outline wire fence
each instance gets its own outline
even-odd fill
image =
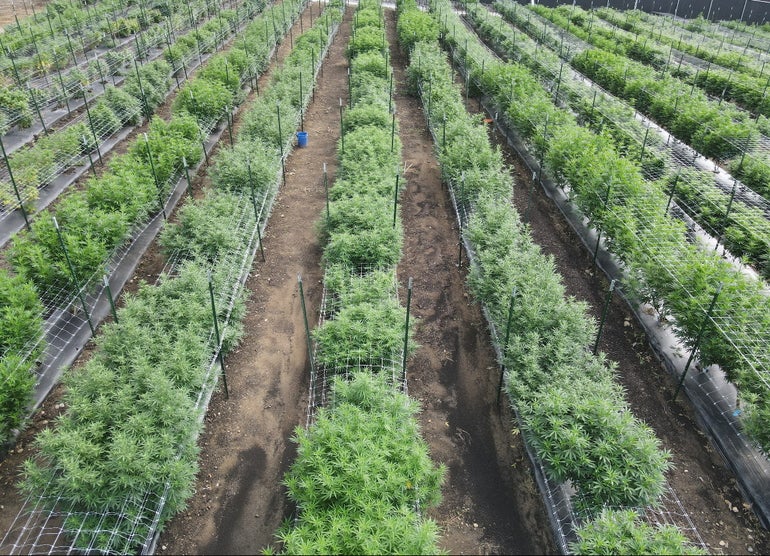
[[[748,273],[767,274],[766,247],[770,242],[770,203],[698,153],[675,139],[656,124],[567,65],[552,51],[504,24],[500,17],[496,34],[508,40],[498,50],[507,57],[529,68],[552,94],[555,102],[572,110],[576,118],[597,131],[608,131],[628,158],[638,160],[644,176],[651,183],[668,179],[654,187],[672,190],[674,213],[687,223],[692,235],[702,235],[707,248],[712,250],[720,245],[726,258]],[[469,13],[475,28],[486,24],[487,30],[496,19],[484,9],[477,8]],[[748,270],[744,263],[751,266],[757,271]]]
[[[103,118],[92,118],[88,105],[94,99],[88,100],[85,89],[81,88],[80,93],[87,111],[77,116],[56,133],[63,133],[81,124],[84,130],[80,152],[68,155],[58,156],[49,164],[45,166],[35,165],[34,172],[24,172],[25,179],[19,180],[19,167],[14,156],[5,159],[5,168],[0,171],[0,224],[23,205],[29,211],[34,205],[40,194],[40,190],[47,187],[61,176],[62,184],[51,189],[59,190],[67,186],[85,173],[89,167],[93,169],[94,160],[99,159],[116,144],[115,138],[127,135],[127,129]],[[190,52],[176,60],[176,64],[171,71],[171,76],[175,76],[177,90],[181,84],[177,72],[184,71],[184,81],[188,77],[187,72],[201,65],[231,33],[236,33],[243,29],[250,21],[249,14],[245,13],[239,20],[225,31],[209,36],[205,41],[199,42],[197,52]],[[241,82],[252,81],[258,70],[255,63],[243,78]],[[129,121],[143,114],[142,105],[137,109],[122,116]],[[169,88],[165,93],[166,98],[173,93],[173,89]],[[32,154],[37,146],[32,146],[27,153]],[[53,200],[47,195],[46,204]],[[62,176],[66,172],[71,169],[75,170]],[[10,171],[15,172],[12,178]]]
[[[713,163],[743,169],[744,158],[749,156],[759,172],[770,174],[770,140],[765,117],[755,116],[724,99],[726,87],[719,98],[704,92],[704,96],[709,100],[711,107],[723,111],[729,109],[734,118],[750,131],[749,136],[734,137],[720,136],[720,139],[732,154],[728,157],[715,159]],[[510,8],[505,10],[505,16],[513,23],[521,28],[537,42],[546,45],[555,51],[563,59],[568,62],[577,54],[594,47],[542,16],[513,2],[509,2]],[[698,72],[709,69],[711,64],[682,53],[676,69],[689,64]],[[688,99],[683,90],[688,89],[690,98],[697,87],[693,78],[692,86],[682,81],[681,86],[676,93],[674,113],[680,101],[685,104]],[[686,122],[709,133],[716,133],[714,129],[702,121],[691,120]],[[757,85],[752,92],[765,99],[769,87],[764,86],[762,92]],[[669,57],[665,68],[672,67],[677,62]],[[609,69],[599,64],[595,64],[595,71]],[[756,190],[761,184],[755,180],[753,186]],[[643,87],[639,94],[648,94],[647,90]],[[637,63],[628,61],[629,67]],[[770,73],[766,83],[770,85]],[[763,188],[758,194],[766,192]]]
[[[39,293],[43,304],[43,335],[28,342],[18,354],[18,365],[23,366],[34,356],[37,360],[33,370],[37,378],[31,411],[35,410],[57,382],[63,369],[71,363],[91,336],[96,325],[109,314],[109,297],[120,291],[152,239],[165,221],[166,214],[172,211],[183,194],[191,186],[187,177],[208,160],[204,157],[195,168],[186,168],[180,164],[175,169],[166,184],[160,184],[161,188],[169,191],[161,210],[143,222],[137,223],[124,240],[109,256],[103,269],[98,270],[90,276],[80,276],[77,286],[70,280],[56,284]],[[229,112],[199,122],[201,144],[206,152],[210,151],[228,127],[224,126],[215,131],[216,126],[225,120],[229,121]],[[266,58],[271,57],[277,46],[276,36]],[[244,76],[242,81],[247,82],[251,76]],[[290,153],[290,144],[283,152]]]
[[[105,90],[109,79],[116,86],[124,81],[125,76],[133,72],[137,64],[144,64],[164,55],[171,64],[173,77],[184,70],[186,80],[188,66],[191,70],[196,65],[191,62],[197,56],[201,64],[204,54],[213,52],[225,42],[228,36],[244,26],[265,3],[261,0],[232,0],[229,5],[236,11],[235,20],[224,21],[218,8],[212,16],[210,7],[202,4],[188,4],[186,11],[169,15],[163,20],[113,48],[91,52],[92,57],[63,72],[57,68],[56,74],[35,80],[25,80],[21,75],[15,78],[19,87],[25,91],[30,105],[26,110],[6,110],[0,128],[10,130],[6,135],[6,150],[10,153],[43,132],[48,133],[48,128],[63,118],[71,116],[71,112],[98,98]],[[196,40],[196,52],[188,52],[181,56],[171,54],[171,46],[186,33],[192,34]],[[199,33],[199,22],[205,22],[208,16],[210,23],[217,17],[221,25],[212,33]],[[22,121],[26,121],[30,127],[22,129]],[[88,94],[86,99],[81,93],[84,88]],[[216,7],[224,6],[226,0],[222,0]]]

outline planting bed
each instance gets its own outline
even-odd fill
[[[213,393],[198,443],[201,449],[195,492],[186,509],[169,522],[154,549],[160,553],[255,553],[268,546],[279,546],[275,534],[284,519],[296,515],[281,483],[297,452],[290,438],[295,426],[305,426],[310,378],[306,339],[296,276],[301,275],[310,324],[314,329],[322,301],[322,245],[315,226],[325,212],[323,165],[327,166],[330,187],[337,173],[340,103],[348,104],[347,48],[354,8],[350,6],[325,61],[303,123],[310,143],[287,158],[285,183],[281,187],[264,237],[265,261],[256,256],[246,286],[249,293],[242,342],[225,360],[229,397],[221,388]],[[414,338],[419,347],[407,362],[408,394],[423,406],[418,418],[433,461],[447,466],[442,503],[425,514],[440,526],[439,546],[452,553],[553,553],[558,549],[519,429],[504,397],[498,404],[499,369],[484,316],[467,286],[468,262],[460,253],[460,238],[452,202],[444,186],[420,100],[407,94],[405,71],[408,56],[397,46],[394,11],[384,9],[390,61],[394,71],[394,102],[402,150],[404,189],[398,201],[404,241],[398,272],[400,304],[405,305],[407,279],[413,283],[412,316],[419,319]],[[622,370],[621,380],[634,414],[649,424],[673,456],[674,469],[666,477],[709,551],[725,553],[770,553],[770,540],[738,493],[733,478],[698,429],[691,406],[684,399],[671,404],[672,381],[660,366],[627,308],[617,299],[611,304],[600,347]],[[599,318],[607,286],[594,273],[579,241],[547,198],[537,193],[529,205],[530,173],[502,138],[494,135],[515,175],[514,203],[521,214],[527,210],[534,240],[555,259],[568,293],[588,303],[592,314]],[[35,449],[31,441],[63,408],[58,387],[41,406],[30,426],[0,466],[0,532],[8,530],[22,501],[14,486],[23,460]],[[135,293],[140,278],[153,283],[166,263],[161,248],[153,241],[125,289]],[[293,28],[294,38],[311,26],[310,9],[317,17],[319,5],[313,2]],[[200,199],[211,178],[200,176],[193,178],[194,198]],[[242,132],[241,118],[257,95],[251,94],[234,123],[233,134]],[[294,42],[287,39],[279,47],[276,59],[284,61]],[[260,90],[268,85],[275,64],[259,79]],[[230,146],[222,144],[211,152],[212,161]],[[75,367],[80,367],[91,354],[90,346]]]

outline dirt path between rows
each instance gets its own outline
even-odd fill
[[[246,286],[250,293],[244,325],[245,335],[240,346],[226,361],[230,397],[227,401],[221,391],[213,397],[207,414],[205,432],[200,436],[201,456],[196,492],[186,511],[176,516],[161,536],[157,553],[182,554],[253,554],[276,542],[275,532],[292,510],[281,486],[282,476],[295,457],[295,447],[289,440],[295,427],[305,423],[309,377],[305,334],[296,277],[302,275],[310,323],[316,322],[322,290],[321,250],[314,223],[324,208],[325,198],[321,179],[323,161],[332,179],[336,168],[336,143],[339,133],[338,98],[347,95],[347,65],[345,49],[350,33],[351,10],[349,10],[324,64],[313,101],[305,115],[305,129],[309,136],[308,147],[294,150],[286,164],[286,183],[281,188],[264,237],[266,263],[257,258]],[[305,29],[311,28],[307,9],[302,23]],[[288,39],[281,49],[289,47]]]
[[[406,170],[407,187],[401,199],[405,237],[404,256],[398,268],[402,289],[409,277],[413,277],[412,313],[421,320],[415,338],[420,347],[408,365],[409,394],[421,402],[423,435],[429,443],[433,459],[448,465],[447,479],[442,490],[444,503],[430,514],[443,528],[441,546],[452,554],[518,554],[551,553],[555,551],[547,518],[521,439],[512,437],[510,417],[496,404],[496,390],[499,376],[486,324],[479,306],[473,303],[465,287],[467,274],[466,266],[459,267],[459,233],[448,192],[443,188],[431,138],[419,99],[406,95],[405,71],[406,58],[397,47],[394,11],[386,11],[386,17],[397,88],[396,103]]]

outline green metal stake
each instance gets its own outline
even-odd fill
[[[707,323],[710,318],[718,297],[721,292],[724,284],[720,282],[717,287],[699,331],[698,335],[691,351],[683,372],[681,376],[676,390],[673,397],[675,401],[682,387],[691,364],[698,349],[703,336],[707,327]]]
[[[226,399],[229,399],[229,391],[228,387],[224,361],[221,349],[221,341],[214,295],[213,284],[211,274],[211,270],[208,273],[208,287],[210,295],[211,304],[214,324],[215,334],[217,345],[217,357],[220,363],[225,391]]]
[[[56,230],[60,245],[64,253],[66,261],[76,288],[77,288],[77,295],[80,301],[90,329],[92,334],[95,334],[95,329],[91,320],[91,318],[87,308],[75,270],[70,258],[59,226],[55,216],[52,219]]]
[[[2,154],[9,173],[9,177],[19,204],[25,223],[27,230],[31,232],[31,227],[28,219],[28,215],[25,208],[16,183],[2,139],[0,136],[0,149],[2,149]]]
[[[57,73],[59,81],[61,88],[62,94],[64,97],[65,104],[67,111],[69,117],[71,114],[71,109],[69,103],[69,95],[64,84],[60,69],[57,66]]]
[[[162,197],[161,185],[160,185],[154,165],[151,148],[148,139],[146,131],[144,137],[151,169],[155,183],[159,201],[163,216],[165,221],[167,219],[167,215],[165,209],[165,205],[164,201]]]
[[[352,108],[352,94],[351,75],[350,68],[347,68],[348,94],[349,92],[349,108]]]
[[[27,94],[32,101],[32,104],[35,108],[35,113],[36,113],[41,125],[43,126],[43,132],[48,136],[48,126],[47,128],[44,121],[43,116],[40,112],[40,107],[37,103],[37,94],[27,87]]]
[[[677,172],[677,173],[674,178],[674,181],[672,185],[671,191],[669,195],[666,207],[664,214],[667,214],[669,210],[672,200],[675,194],[676,186],[677,188],[680,172]]]
[[[232,131],[232,124],[230,108],[231,107],[227,106],[225,108],[225,113],[227,121],[229,139],[230,141],[231,149],[234,145],[234,143]]]
[[[441,145],[442,151],[445,147],[446,141],[446,124],[447,120],[446,113],[443,115],[442,136],[442,141]]]
[[[392,114],[391,136],[391,153],[394,152],[395,144],[395,135],[396,119],[395,110]]]
[[[537,172],[533,172],[530,187],[528,192],[527,203],[524,215],[524,222],[527,223],[529,222],[529,217],[532,200],[535,187],[535,183],[537,178]]]
[[[639,158],[639,161],[640,165],[642,164],[648,137],[650,129],[650,126],[648,122],[643,141]]]
[[[341,96],[339,99],[340,125],[341,147],[342,155],[345,151],[344,133],[343,116],[343,106]]]
[[[500,399],[500,395],[503,387],[505,371],[505,366],[504,359],[509,343],[510,333],[512,324],[513,312],[516,297],[518,296],[518,289],[514,286],[511,296],[508,313],[504,343],[502,347],[502,351],[503,363],[501,364],[500,377],[497,394],[497,402],[499,403]]]
[[[112,292],[107,275],[105,274],[103,277],[103,284],[105,288],[110,306],[112,315],[115,323],[117,324],[119,321],[113,296]]]
[[[84,102],[90,127],[93,135],[98,156],[100,164],[103,165],[103,160],[101,155],[101,151],[99,145],[99,139],[95,131],[95,127],[94,127],[87,98],[85,93],[85,89],[81,88],[81,92]]]
[[[606,296],[604,305],[595,343],[593,349],[593,354],[596,355],[598,350],[598,347],[609,306],[612,296],[613,292],[615,288],[616,280],[612,279],[610,284],[608,292]]]
[[[192,185],[190,177],[188,164],[184,155],[182,159],[183,167],[187,184],[187,191],[189,196],[191,197],[193,196]]]
[[[394,190],[394,194],[393,217],[393,227],[396,228],[397,212],[398,202],[399,184],[399,180],[400,176],[399,173],[396,173],[395,185]]]
[[[722,232],[722,236],[728,225],[729,217],[733,203],[736,193],[738,180],[734,177],[734,181],[727,207],[723,218]],[[717,236],[716,241],[715,252],[719,246],[719,241],[721,236]]]
[[[304,118],[303,97],[304,99],[303,92],[303,85],[302,72],[300,69],[299,74],[299,97],[300,123],[300,130],[304,132]]]
[[[315,49],[311,49],[311,58],[313,71],[314,75],[318,68],[316,64],[316,56]],[[314,82],[312,88],[312,100],[314,103],[315,99],[315,91],[316,87]]]
[[[393,92],[394,88],[393,87],[393,74],[392,71],[390,75],[389,94],[389,102],[388,111],[392,113],[392,108]]]
[[[325,193],[326,207],[326,211],[327,225],[330,221],[330,217],[329,194],[328,181],[327,170],[327,166],[325,161],[323,164],[323,181]]]
[[[598,229],[597,242],[594,251],[592,262],[592,266],[595,267],[599,248],[601,240],[602,230]],[[611,180],[608,184],[607,190],[604,202],[604,209],[606,210],[608,203],[609,203],[612,186]]]
[[[81,135],[81,141],[83,146],[83,150],[86,152],[89,162],[90,168],[94,176],[96,176],[93,159],[90,150],[88,146],[88,141],[85,135]]]
[[[413,285],[413,279],[411,276],[408,281],[407,292],[406,317],[405,323],[404,346],[403,351],[402,374],[402,384],[405,391],[406,388],[406,362],[408,354],[409,321],[410,319],[410,309]]]
[[[311,373],[311,377],[315,377],[315,372],[314,359],[310,331],[308,322],[306,306],[304,297],[303,284],[301,274],[298,274],[298,281],[300,298],[304,324],[306,335],[306,340]]]
[[[261,233],[260,224],[259,212],[256,199],[255,187],[254,185],[250,160],[247,159],[247,169],[252,201],[254,212],[257,232],[262,261],[265,262],[265,257]]]
[[[284,149],[282,132],[281,121],[280,106],[280,102],[276,102],[277,114],[277,118],[279,137],[279,144],[281,159],[282,174],[283,182],[284,187],[286,183],[285,161],[284,158]]]
[[[138,67],[138,65],[135,58],[133,59],[135,71],[137,78],[137,83],[139,87],[142,99],[143,109],[145,117],[149,119],[152,114],[147,99],[143,86],[140,73]]]

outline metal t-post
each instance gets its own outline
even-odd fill
[[[615,288],[616,280],[612,279],[606,296],[600,323],[598,328],[596,340],[593,348],[592,352],[595,356],[597,354],[598,348],[599,343],[606,318],[613,292]]]
[[[306,334],[306,341],[308,353],[309,364],[311,372],[311,382],[315,376],[315,371],[314,360],[311,337],[307,315],[306,305],[305,303],[303,285],[301,274],[298,274],[298,284],[304,325]]]
[[[396,174],[394,192],[393,216],[393,228],[396,228],[397,214],[398,201],[399,185],[399,180],[400,176],[398,172]]]
[[[225,391],[226,399],[229,399],[229,392],[224,361],[221,349],[221,339],[219,330],[218,321],[211,273],[209,270],[208,275],[208,287],[209,291],[214,325],[216,342],[217,342],[217,357],[220,363]]]
[[[156,171],[154,165],[151,148],[148,139],[146,131],[144,134],[144,138],[152,173],[156,187],[158,198],[163,216],[165,221],[167,219],[167,215],[165,209],[165,203],[162,196],[162,192],[161,185],[158,179]]]
[[[672,400],[676,400],[677,397],[682,387],[691,364],[698,349],[703,336],[707,327],[707,323],[710,318],[718,297],[721,292],[724,284],[720,282],[717,287],[715,292],[700,328],[695,342],[691,350],[690,355],[681,376]]]
[[[505,354],[508,348],[513,315],[513,311],[516,297],[518,296],[518,290],[515,286],[512,291],[508,312],[504,343],[503,343],[501,352],[503,360],[501,364],[500,375],[497,396],[497,401],[499,404],[500,396],[503,386],[505,370]]]
[[[87,306],[83,297],[79,281],[67,249],[58,223],[55,216],[52,218],[58,238],[74,283],[77,290],[77,296],[80,301],[90,329],[92,334],[95,334],[95,329],[90,316]]]
[[[110,306],[112,315],[115,323],[117,324],[119,321],[113,296],[111,288],[109,282],[108,277],[105,273],[103,276],[103,284],[105,288]]]
[[[408,354],[409,323],[410,319],[410,309],[413,286],[413,278],[409,276],[407,290],[406,318],[405,323],[404,344],[403,351],[402,374],[401,378],[404,391],[406,390],[406,362]]]
[[[259,212],[256,199],[255,187],[254,185],[250,160],[247,159],[247,167],[248,177],[253,207],[258,238],[262,261],[265,262],[265,257],[260,227],[260,223]]]
[[[28,215],[24,206],[19,190],[12,172],[11,166],[1,137],[0,138],[0,149],[2,149],[2,154],[9,173],[9,177],[20,207],[27,231],[31,231],[31,227],[28,219]]]

